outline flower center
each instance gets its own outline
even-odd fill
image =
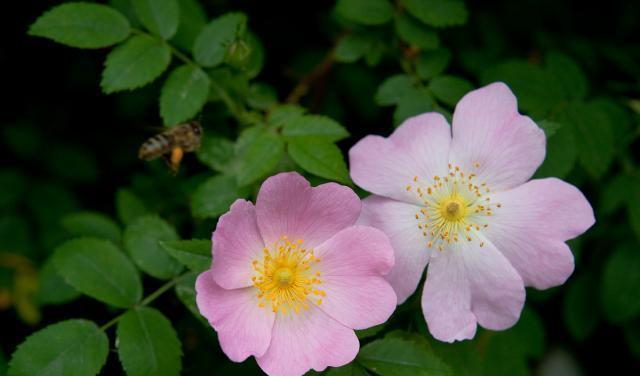
[[[310,302],[314,302],[318,305],[322,304],[322,297],[326,297],[326,293],[317,287],[322,284],[320,271],[315,270],[317,265],[322,260],[314,255],[313,249],[307,250],[303,245],[303,239],[293,243],[284,235],[270,248],[263,248],[263,257],[252,261],[252,265],[256,273],[252,278],[253,285],[258,291],[259,307],[270,305],[273,312],[287,314],[288,310],[297,313],[302,309],[309,309]]]
[[[440,251],[450,244],[465,240],[470,242],[477,238],[481,230],[489,226],[489,219],[497,208],[501,208],[501,203],[492,203],[490,194],[491,190],[485,183],[476,182],[477,175],[475,173],[467,174],[457,166],[449,165],[449,173],[443,177],[435,176],[430,179],[425,179],[415,176],[412,182],[406,187],[407,191],[414,192],[423,203],[423,207],[415,216],[419,227],[427,241],[427,248],[434,247]],[[479,241],[480,248],[484,246],[484,241]],[[480,164],[475,162],[474,167],[478,169]]]

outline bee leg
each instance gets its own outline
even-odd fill
[[[174,147],[171,151],[170,155],[166,159],[169,166],[169,167],[174,175],[178,172],[184,153],[183,149],[180,147]]]

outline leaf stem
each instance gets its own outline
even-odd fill
[[[167,282],[146,297],[138,303],[133,306],[132,309],[143,307],[147,305],[153,301],[180,282],[189,273],[185,273],[179,276],[178,276]],[[100,327],[100,330],[104,331],[116,324],[128,311],[128,310],[115,317]]]

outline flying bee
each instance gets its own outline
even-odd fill
[[[178,125],[170,128],[150,138],[141,145],[138,155],[140,159],[147,161],[155,159],[159,157],[164,157],[169,167],[174,174],[178,172],[184,153],[196,151],[200,146],[203,130],[199,122],[194,121],[187,123]]]

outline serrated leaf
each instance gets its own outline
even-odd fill
[[[607,116],[597,107],[581,102],[573,102],[567,106],[559,116],[561,120],[571,127],[577,142],[576,143],[579,161],[582,166],[592,177],[597,178],[601,177],[608,169],[613,159],[614,153],[614,140],[610,122]]]
[[[371,37],[372,36],[362,34],[352,33],[340,39],[337,44],[335,50],[335,61],[346,63],[351,63],[356,61],[365,55],[371,48],[374,42]]]
[[[100,238],[112,241],[118,243],[121,238],[121,232],[120,228],[116,222],[104,214],[97,212],[82,211],[68,214],[61,218],[61,226],[72,235],[78,237],[83,237],[81,236]]]
[[[140,269],[154,277],[161,279],[169,279],[177,275],[182,269],[181,264],[167,253],[159,244],[159,241],[167,241],[179,239],[177,232],[171,225],[159,217],[151,215],[138,218],[126,227],[123,240],[125,248],[130,255],[134,262]]]
[[[398,103],[404,95],[413,91],[414,85],[412,78],[405,74],[396,74],[398,75],[391,76],[384,80],[377,90],[375,96],[376,103],[381,106],[390,106]]]
[[[374,341],[362,347],[358,356],[358,360],[361,365],[381,376],[396,376],[413,375],[418,376],[451,375],[451,369],[427,347],[408,339],[396,337],[387,337],[383,339]]]
[[[247,196],[249,192],[246,188],[240,188],[237,184],[235,175],[217,175],[206,180],[199,185],[191,198],[191,211],[194,217],[199,218],[215,218],[228,211],[230,206],[236,199]]]
[[[429,80],[441,74],[449,65],[451,58],[451,53],[446,49],[441,48],[437,50],[424,52],[419,55],[416,64],[416,72],[421,79]]]
[[[570,100],[580,100],[586,97],[588,90],[588,82],[586,77],[580,66],[574,61],[566,55],[558,52],[550,52],[545,59],[546,69],[554,80],[556,80],[563,93],[565,99]]]
[[[601,294],[601,306],[606,318],[613,323],[622,323],[640,316],[640,299],[638,299],[638,291],[640,291],[640,273],[636,272],[640,269],[640,253],[635,245],[624,246],[616,250],[605,263],[602,279]]]
[[[598,287],[592,277],[587,273],[573,279],[569,285],[563,303],[563,315],[565,324],[569,332],[576,341],[583,341],[591,335],[595,330],[599,320],[599,310],[594,306],[593,293]]]
[[[234,172],[234,156],[235,158],[234,144],[231,140],[224,138],[205,134],[202,139],[200,148],[196,152],[198,159],[215,171],[230,173]]]
[[[57,271],[53,262],[53,258],[51,256],[43,265],[38,274],[38,291],[36,295],[36,299],[39,305],[63,304],[74,300],[80,296],[80,292],[68,284],[64,280]]]
[[[213,67],[221,63],[224,59],[226,48],[230,43],[245,32],[247,20],[246,15],[239,13],[228,13],[209,22],[195,40],[193,50],[195,60],[201,65],[205,67]]]
[[[153,81],[165,71],[171,60],[171,52],[170,47],[163,42],[148,35],[139,35],[129,39],[128,41],[114,49],[107,57],[102,77],[101,86],[104,92],[108,94],[119,91],[134,89],[145,85]]]
[[[412,15],[428,25],[435,27],[443,27],[461,25],[467,22],[468,12],[463,1],[457,0],[400,0]]]
[[[423,88],[413,88],[412,90],[401,97],[394,112],[393,117],[395,126],[399,125],[408,118],[414,116],[427,112],[432,111],[434,107],[434,98],[430,95],[429,91]]]
[[[276,90],[271,86],[267,84],[258,82],[252,84],[249,89],[247,97],[247,102],[250,107],[255,109],[262,110],[266,110],[273,106],[277,104],[278,98]]]
[[[393,7],[388,0],[338,0],[335,8],[337,13],[344,18],[354,22],[366,25],[380,25],[391,21],[393,14]]]
[[[341,140],[349,136],[348,132],[344,127],[334,120],[328,117],[320,115],[305,115],[303,116],[297,117],[288,122],[285,123],[282,132],[283,136],[287,139],[292,140],[301,137],[313,137],[316,139],[334,142]]]
[[[208,99],[210,81],[209,77],[198,67],[190,65],[183,65],[173,70],[167,79],[162,89],[160,99],[160,113],[164,121],[165,125],[175,125],[190,119],[200,111]]]
[[[403,13],[396,17],[395,24],[396,34],[405,42],[423,49],[429,50],[438,48],[440,43],[439,37],[435,31],[429,27],[425,25],[406,13]]]
[[[269,132],[261,126],[257,126],[258,132],[254,138],[244,147],[242,152],[239,154],[240,160],[237,176],[237,181],[239,186],[245,186],[271,173],[276,167],[284,155],[284,142],[279,136]]]
[[[140,300],[142,293],[142,288],[139,275],[127,257],[112,243],[105,240],[90,238],[81,238],[67,241],[57,248],[52,258],[57,271],[67,283],[79,291],[96,299],[118,307],[130,307]]]
[[[192,239],[190,240],[161,241],[160,244],[166,251],[188,268],[199,272],[203,271],[211,267],[212,253],[211,241],[204,239]]]
[[[119,321],[117,330],[118,346],[118,356],[128,376],[144,376],[148,375],[167,376],[179,375],[182,367],[181,359],[182,355],[181,344],[169,320],[157,310],[147,307],[141,307],[127,312]]]
[[[134,192],[129,189],[121,188],[116,192],[115,203],[116,210],[118,217],[126,226],[139,217],[149,214],[149,211],[144,203],[136,196]]]
[[[195,283],[199,273],[191,272],[183,278],[181,280],[176,286],[175,289],[176,294],[181,302],[185,305],[194,316],[208,328],[210,327],[207,319],[202,316],[197,306],[196,299]]]
[[[176,33],[171,41],[184,50],[191,52],[196,38],[205,26],[207,22],[207,15],[201,4],[198,0],[178,0],[180,10],[179,13],[179,25]]]
[[[286,104],[278,106],[271,110],[268,116],[268,125],[275,127],[280,127],[287,123],[292,121],[296,118],[304,115],[306,111],[305,109],[297,105]]]
[[[338,368],[330,368],[326,374],[328,376],[367,376],[369,375],[363,367],[356,362],[353,362],[349,364]]]
[[[429,88],[436,98],[442,102],[452,107],[454,107],[461,98],[465,94],[473,89],[473,86],[468,81],[458,77],[444,75],[433,78],[429,85]]]
[[[547,135],[546,154],[544,162],[539,168],[536,173],[536,178],[547,177],[555,177],[562,178],[567,176],[573,168],[577,159],[577,149],[574,134],[572,129],[560,123],[542,122],[540,124]]]
[[[326,141],[309,138],[300,138],[291,141],[288,145],[288,152],[292,159],[301,167],[305,170],[311,173],[324,178],[337,181],[346,184],[351,184],[351,182],[344,158],[339,148],[333,143]]]
[[[56,6],[39,17],[29,30],[28,35],[44,37],[72,47],[83,48],[103,48],[120,42],[127,38],[130,32],[130,26],[128,21],[120,12],[106,5],[86,3],[67,3]]]
[[[52,324],[28,337],[15,351],[10,362],[8,376],[55,376],[59,375],[72,376],[83,376],[96,375],[104,365],[107,359],[109,342],[105,333],[98,328],[96,324],[87,320],[75,319]]]
[[[150,31],[155,34],[160,36],[165,39],[171,38],[176,32],[178,28],[179,18],[179,8],[177,0],[131,0],[137,16],[141,23]]]

